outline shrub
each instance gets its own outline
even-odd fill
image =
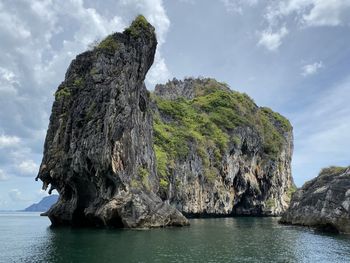
[[[164,180],[167,178],[167,168],[168,160],[167,155],[160,146],[155,145],[154,148],[157,161],[157,173],[160,178]]]
[[[161,190],[166,191],[168,187],[169,183],[168,180],[167,180],[163,178],[161,178],[159,182],[159,183]]]
[[[124,32],[124,33],[133,37],[136,38],[140,36],[141,32],[148,32],[151,30],[152,33],[154,30],[155,29],[151,26],[143,15],[138,15],[132,23],[129,28],[125,29]]]
[[[284,132],[290,131],[292,128],[292,127],[288,119],[287,119],[278,113],[271,110],[271,109],[267,107],[263,107],[259,109],[266,115],[269,116],[272,121],[277,123],[281,128]]]
[[[138,169],[138,176],[140,177],[142,185],[146,187],[146,189],[150,190],[149,179],[148,179],[150,174],[148,170],[140,166]]]
[[[289,187],[286,193],[289,199],[291,199],[293,194],[293,193],[297,191],[297,189],[295,185],[293,185]]]
[[[274,207],[275,207],[276,203],[275,205],[275,200],[273,198],[269,198],[265,203],[266,208],[271,209]]]
[[[340,174],[344,172],[345,172],[345,170],[349,167],[343,167],[333,166],[329,166],[331,167],[323,168],[321,171],[319,175],[331,175]]]
[[[110,35],[108,36],[98,44],[97,49],[99,50],[103,50],[108,52],[109,53],[114,53],[117,48],[118,48],[118,44],[116,40],[113,36],[114,35]]]
[[[55,99],[58,100],[64,97],[69,97],[71,94],[70,90],[68,89],[70,88],[63,86],[65,87],[61,88],[55,92]]]
[[[73,85],[77,87],[82,87],[84,85],[84,81],[82,77],[80,77],[76,78],[73,82]]]

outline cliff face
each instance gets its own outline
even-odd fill
[[[172,225],[185,225],[189,223],[179,211],[166,204],[155,194],[160,186],[155,167],[155,157],[152,146],[152,116],[149,110],[149,95],[144,84],[145,76],[153,61],[157,43],[153,27],[140,15],[124,33],[116,33],[109,36],[92,50],[78,55],[69,67],[64,80],[56,92],[44,149],[44,155],[38,176],[43,182],[44,189],[51,185],[50,191],[56,188],[60,195],[59,201],[47,212],[53,225],[73,225],[129,227],[150,227]]]
[[[192,216],[221,215],[279,215],[287,209],[291,194],[295,188],[291,174],[291,159],[293,148],[293,141],[292,128],[288,120],[267,108],[259,108],[247,95],[232,91],[224,84],[211,79],[187,79],[180,81],[175,79],[164,85],[157,85],[153,94],[154,104],[154,146],[157,162],[157,169],[160,180],[159,195],[185,214]]]
[[[293,194],[290,206],[286,212],[283,215],[280,221],[280,223],[301,225],[315,227],[320,229],[348,233],[350,233],[350,167],[331,167],[322,170],[318,177],[304,184],[303,187]]]

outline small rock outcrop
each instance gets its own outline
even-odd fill
[[[47,213],[53,225],[92,226],[107,226],[133,228],[138,227],[153,227],[179,225],[187,225],[188,221],[180,212],[163,201],[157,196],[159,181],[156,171],[152,132],[152,114],[149,110],[149,94],[144,85],[145,76],[153,62],[157,43],[153,27],[140,15],[124,32],[110,35],[92,50],[79,54],[69,67],[64,80],[56,92],[44,148],[44,154],[37,179],[43,180],[43,188],[57,189],[60,195],[57,203]]]
[[[258,107],[248,95],[233,91],[225,84],[209,78],[188,78],[182,81],[175,79],[163,85],[157,85],[152,96],[154,103],[154,147],[157,163],[157,170],[160,181],[159,195],[182,212],[188,216],[230,216],[238,215],[277,216],[286,210],[289,204],[291,194],[295,189],[291,173],[291,162],[293,147],[292,127],[287,119],[265,107]]]
[[[304,184],[302,188],[298,190],[293,194],[290,206],[281,219],[279,223],[299,225],[314,227],[322,230],[346,233],[350,233],[350,167],[345,168],[341,167],[330,167],[322,170],[318,177]]]

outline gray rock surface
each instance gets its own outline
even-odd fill
[[[314,227],[323,230],[333,231],[346,233],[350,233],[350,167],[346,168],[338,167],[331,167],[322,170],[319,176],[303,185],[303,187],[293,194],[290,206],[286,212],[283,215],[280,222],[286,224],[293,224]]]
[[[236,215],[277,216],[286,210],[289,204],[291,194],[295,189],[291,172],[291,161],[293,149],[293,137],[292,128],[288,120],[266,108],[260,108],[245,94],[231,91],[225,83],[221,83],[209,78],[189,78],[182,81],[175,79],[163,85],[157,85],[154,92],[156,128],[162,132],[155,132],[157,149],[160,149],[159,155],[167,155],[166,170],[162,178],[163,182],[160,192],[161,197],[188,216],[221,216]],[[181,119],[181,112],[177,114],[176,107],[180,110],[183,105],[189,105],[196,113],[195,117],[188,116],[195,126],[203,115],[209,120],[208,125],[218,127],[229,141],[223,151],[214,143],[215,139],[213,134],[207,134],[201,131],[200,124],[193,132],[189,130],[178,130],[189,121]],[[189,134],[177,140],[169,142],[177,145],[173,150],[189,148],[183,156],[171,158],[167,147],[162,145],[164,139],[162,133],[168,134],[170,140],[181,132]],[[213,110],[220,109],[221,105],[229,96],[233,104],[228,103],[218,116],[218,120],[212,118]],[[278,138],[281,143],[274,154],[268,153],[266,148],[274,146]],[[232,111],[232,115],[225,125],[220,124],[226,120],[223,114],[227,111]],[[213,98],[219,93],[218,99],[208,99],[211,93]],[[205,109],[214,103],[216,106],[209,110]],[[196,136],[204,138],[199,144]],[[286,127],[281,127],[284,122]],[[271,134],[279,138],[271,137]]]
[[[43,189],[57,189],[60,195],[58,202],[47,213],[53,225],[92,226],[108,226],[132,228],[137,227],[154,227],[178,225],[187,225],[188,221],[179,211],[164,202],[156,195],[159,185],[155,167],[155,157],[152,147],[152,115],[148,108],[149,96],[144,84],[145,76],[153,62],[157,43],[153,27],[140,15],[124,33],[116,33],[109,36],[91,51],[84,52],[76,57],[69,67],[64,80],[58,88],[55,97],[44,147],[44,154],[37,179],[43,180]]]

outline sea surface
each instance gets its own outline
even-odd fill
[[[82,262],[86,263],[97,262],[229,262],[350,262],[350,236],[345,235],[325,234],[307,228],[279,225],[278,218],[256,218],[248,217],[209,219],[191,219],[191,227],[141,230],[91,229],[50,228],[50,223],[48,217],[40,217],[38,213],[22,212],[14,212],[8,213],[2,212],[0,216],[0,262]]]

